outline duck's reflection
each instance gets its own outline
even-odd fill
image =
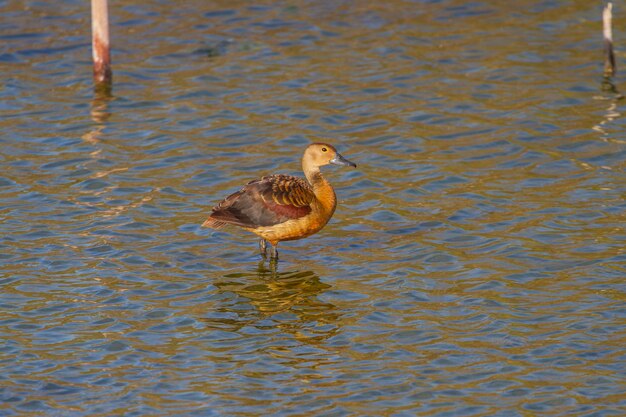
[[[295,270],[285,271],[277,271],[275,265],[270,264],[269,269],[262,260],[255,269],[247,271],[226,274],[222,279],[214,283],[222,295],[231,295],[223,298],[216,312],[217,316],[203,320],[209,328],[218,328],[222,330],[238,331],[245,326],[253,326],[261,328],[275,327],[281,331],[293,334],[297,339],[310,341],[329,338],[338,330],[336,325],[340,317],[335,305],[320,299],[320,295],[332,286],[322,282],[316,272]]]
[[[215,285],[223,291],[231,291],[242,297],[246,298],[260,313],[271,314],[286,311],[294,311],[294,307],[298,307],[299,312],[312,309],[318,309],[322,307],[327,310],[335,306],[319,301],[318,295],[332,286],[320,281],[319,276],[312,271],[289,271],[277,272],[275,264],[270,264],[268,269],[262,260],[254,271],[233,273],[225,275],[225,280]]]

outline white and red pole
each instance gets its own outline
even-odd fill
[[[603,27],[604,49],[605,60],[604,61],[604,76],[609,77],[615,75],[616,69],[615,57],[613,48],[612,27],[612,4],[610,1],[605,7],[603,11]]]
[[[109,36],[108,11],[107,0],[91,0],[92,22],[92,38],[93,72],[94,82],[96,86],[110,86],[112,79]]]

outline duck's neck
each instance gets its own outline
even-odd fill
[[[336,207],[336,196],[333,188],[329,182],[322,176],[319,167],[309,165],[303,160],[303,170],[307,180],[311,186],[316,197],[316,198],[324,209],[329,215],[333,214]]]

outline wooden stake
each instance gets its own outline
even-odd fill
[[[92,16],[92,53],[94,66],[93,71],[94,82],[97,88],[110,88],[112,77],[110,54],[108,14],[107,0],[91,0]]]
[[[616,67],[613,45],[612,34],[612,4],[610,1],[605,7],[603,11],[603,26],[604,48],[604,73],[605,77],[609,77],[615,75]]]

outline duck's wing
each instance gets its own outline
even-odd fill
[[[226,223],[248,228],[254,228],[279,224],[291,220],[300,218],[309,214],[312,209],[311,205],[315,198],[312,188],[306,181],[301,178],[285,175],[272,175],[250,182],[239,191],[229,196],[213,208],[208,220],[204,222],[203,226],[218,228]]]

